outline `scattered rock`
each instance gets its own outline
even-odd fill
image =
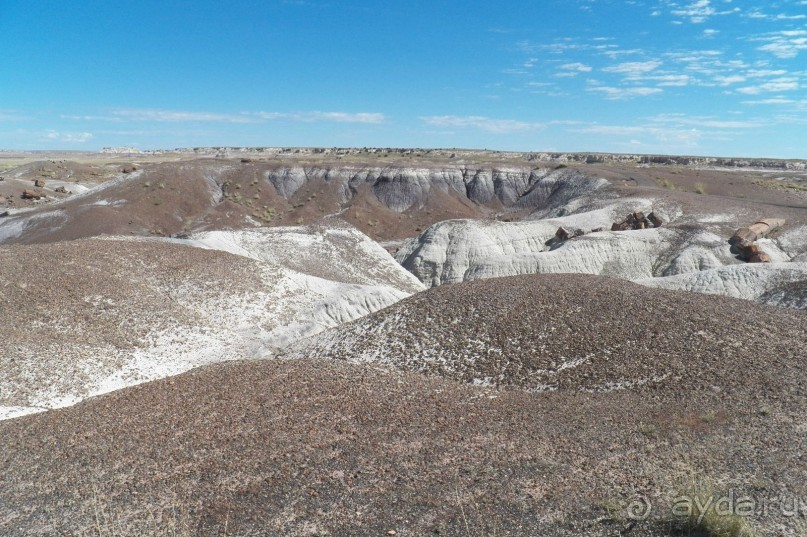
[[[774,231],[784,226],[787,221],[783,219],[770,218],[768,219],[762,219],[747,227],[738,229],[728,241],[734,246],[745,242],[752,243],[760,238],[764,238]]]
[[[769,234],[785,225],[786,221],[783,219],[769,218],[771,219],[762,219],[747,227],[738,229],[728,241],[732,248],[732,252],[736,253],[741,260],[751,263],[771,263],[770,255],[762,251],[758,244],[754,243],[759,239],[767,237]]]
[[[645,229],[653,227],[660,227],[663,222],[658,216],[651,212],[647,217],[642,211],[636,211],[636,212],[629,214],[624,221],[612,223],[611,231],[619,231]]]
[[[563,227],[559,227],[555,234],[556,238],[562,241],[568,240],[572,235],[570,232]]]
[[[10,215],[10,213],[7,209],[6,211],[0,212],[0,218],[6,217]]]
[[[121,172],[125,174],[133,173],[133,172],[137,170],[137,167],[134,165],[126,165],[122,167]]]
[[[25,189],[21,195],[22,199],[38,200],[46,196],[43,192],[35,190]]]
[[[42,179],[36,179],[34,182],[35,187],[40,188],[44,188],[45,184],[45,181]]]
[[[64,186],[58,186],[54,191],[54,192],[64,194],[72,194],[72,192],[67,190]]]
[[[248,158],[242,158],[241,161],[241,163],[251,163],[252,161],[252,159]]]
[[[572,231],[570,231],[563,227],[559,227],[555,234],[555,239],[561,241],[565,241],[571,238],[583,236],[585,233],[584,229],[576,228]]]

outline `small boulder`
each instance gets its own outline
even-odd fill
[[[733,245],[740,245],[743,243],[753,243],[758,237],[757,233],[746,227],[747,228],[741,228],[736,231],[733,236],[729,239],[729,243]]]
[[[555,234],[556,238],[562,241],[568,240],[572,235],[570,232],[563,227],[559,227]]]
[[[45,185],[45,181],[42,179],[36,179],[34,182],[34,186],[38,188],[43,188]]]

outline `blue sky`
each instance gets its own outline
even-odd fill
[[[255,146],[464,147],[508,150],[589,151],[807,158],[807,0],[751,1],[729,0],[597,0],[398,2],[307,0],[157,1],[1,0],[0,13],[0,149],[97,149],[107,146],[134,146],[142,149],[216,145]]]

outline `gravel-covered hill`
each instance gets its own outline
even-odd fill
[[[531,391],[584,391],[601,392],[649,387],[654,389],[709,390],[716,386],[723,392],[745,391],[750,378],[755,390],[779,390],[788,385],[795,389],[803,379],[807,345],[807,315],[802,312],[691,293],[650,289],[619,279],[570,274],[545,274],[490,279],[437,287],[415,295],[375,313],[299,343],[288,352],[290,357],[318,356],[360,363],[381,364],[409,371],[416,371],[476,384],[519,387]],[[725,375],[727,365],[743,373],[734,377]],[[791,373],[782,378],[784,369]]]
[[[68,408],[0,422],[0,466],[4,469],[0,496],[0,533],[10,536],[51,535],[228,535],[237,536],[386,535],[635,536],[691,535],[670,512],[673,499],[707,490],[717,498],[745,494],[775,507],[744,522],[762,535],[797,535],[799,519],[777,511],[778,500],[807,497],[804,358],[767,355],[750,371],[747,359],[697,354],[697,344],[686,356],[693,376],[704,370],[703,382],[647,385],[607,392],[579,391],[571,385],[555,392],[498,391],[417,374],[318,359],[226,363],[101,396]],[[631,521],[637,501],[654,506],[647,521]]]

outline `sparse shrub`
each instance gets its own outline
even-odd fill
[[[639,431],[642,435],[646,437],[651,438],[655,437],[657,430],[656,426],[652,424],[648,424],[642,423],[639,427]]]
[[[764,187],[789,190],[802,191],[807,191],[807,183],[803,183],[781,179],[760,179],[753,181],[753,184]]]
[[[695,192],[698,194],[706,194],[706,190],[705,185],[701,183],[697,183],[695,186]]]
[[[673,499],[673,523],[681,528],[686,534],[703,535],[710,537],[756,537],[756,533],[739,507],[739,502],[734,492],[718,492],[713,483],[707,479],[693,479],[689,487],[685,489],[683,494]]]

